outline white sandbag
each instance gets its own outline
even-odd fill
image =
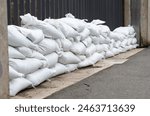
[[[59,28],[61,31],[65,36],[65,37],[69,38],[67,37],[72,37],[79,36],[79,33],[76,31],[70,26],[65,23],[64,23],[60,21],[59,22]]]
[[[68,72],[71,72],[76,70],[78,65],[79,64],[69,64],[65,65],[67,69]]]
[[[25,75],[21,73],[18,72],[10,66],[9,67],[9,79],[12,80],[17,78],[21,78],[25,77]]]
[[[74,18],[75,20],[75,16],[70,13],[65,14],[65,17],[72,18]]]
[[[63,34],[53,26],[48,23],[45,22],[40,20],[37,20],[37,18],[35,18],[29,14],[22,16],[21,17],[22,21],[21,22],[25,24],[25,27],[32,29],[37,29],[35,28],[42,30],[45,36],[46,37],[50,37],[57,38],[62,39],[60,38],[65,38]],[[35,22],[33,24],[29,22],[30,21]],[[27,20],[28,19],[30,20]]]
[[[37,70],[43,66],[43,64],[40,60],[33,58],[26,58],[25,60],[15,59],[9,59],[9,65],[13,68],[20,73],[27,74],[31,73]]]
[[[35,49],[38,47],[34,44],[22,34],[14,27],[16,26],[10,25],[8,27],[8,44],[14,47],[22,47],[23,46]]]
[[[53,26],[47,23],[40,21],[38,21],[38,23],[35,27],[42,30],[46,38],[47,37],[52,37],[56,39],[60,39],[65,38],[65,37],[62,32],[58,30]]]
[[[99,36],[100,34],[100,29],[97,25],[90,23],[89,24],[88,22],[87,27],[90,31],[90,34],[94,36]]]
[[[51,53],[57,51],[55,52],[59,51],[59,47],[57,43],[55,43],[57,42],[51,39],[46,39],[46,38],[38,44],[40,49],[38,50],[41,54],[46,55],[50,54]]]
[[[31,25],[36,25],[37,21],[37,17],[31,16],[31,14],[29,13],[25,14],[24,16],[20,16],[21,20],[21,24],[24,25],[28,26]]]
[[[118,41],[114,43],[114,47],[119,48],[121,45],[121,41]]]
[[[70,51],[72,44],[72,42],[70,40],[66,39],[59,39],[60,42],[63,49],[63,51],[67,52]]]
[[[27,75],[26,78],[27,80],[31,81],[33,86],[36,86],[40,84],[50,78],[53,77],[53,76],[55,72],[56,71],[48,68],[42,68],[44,69],[40,69],[32,73]]]
[[[67,24],[73,28],[78,32],[82,32],[85,27],[85,22],[81,20],[73,18],[66,17],[68,18],[62,18],[57,20]]]
[[[126,39],[125,35],[120,33],[112,32],[110,32],[109,36],[110,38],[115,40],[116,41],[124,41],[122,40]]]
[[[137,39],[135,38],[133,38],[131,43],[132,45],[137,44]]]
[[[92,40],[92,41],[95,45],[100,44],[105,44],[106,43],[107,44],[108,43],[106,39],[107,38],[105,38],[101,35],[97,36],[98,37],[94,36],[91,36]]]
[[[90,44],[92,45],[86,49],[85,54],[88,58],[90,56],[93,55],[96,51],[96,46],[94,44]]]
[[[75,54],[80,55],[84,55],[85,53],[86,48],[84,44],[81,42],[78,43],[74,42],[70,50],[72,52]]]
[[[120,50],[116,48],[112,48],[111,50],[114,55],[116,55],[120,53]]]
[[[16,27],[20,32],[34,43],[36,44],[43,40],[44,39],[44,35],[42,31],[38,29],[29,29],[21,27],[17,27],[16,25]]]
[[[18,78],[11,80],[9,83],[9,95],[11,96],[15,96],[19,91],[20,93],[20,91],[32,86],[32,83],[26,79],[24,78]]]
[[[80,42],[81,40],[81,36],[78,36],[74,37],[74,42]]]
[[[46,60],[45,56],[44,56],[40,53],[32,49],[25,47],[18,47],[18,51],[22,53],[22,54],[28,58],[33,58],[41,60]]]
[[[25,56],[13,47],[9,46],[8,45],[8,50],[9,58],[20,59],[25,59]]]
[[[78,58],[82,61],[84,61],[87,57],[84,55],[77,55]]]
[[[62,55],[59,57],[58,62],[62,64],[78,64],[81,60],[75,55],[71,52],[62,52]]]
[[[127,26],[129,27],[119,27],[114,30],[114,32],[121,33],[127,36],[135,34],[135,31],[133,27],[131,26]]]
[[[47,60],[47,61],[48,66],[47,64],[48,68],[51,68],[55,66],[58,61],[58,54],[56,53],[52,53],[50,54],[46,56],[45,56]]]
[[[106,23],[107,22],[97,19],[96,20],[92,20],[94,21],[90,22],[96,25],[101,25]]]
[[[81,62],[78,64],[78,68],[81,68],[93,65],[92,63],[93,62],[88,59],[85,59],[85,60]]]
[[[99,53],[95,52],[94,54],[83,61],[78,64],[78,68],[86,67],[89,66],[93,65],[99,61],[103,59],[104,59],[104,54],[103,53]]]
[[[112,51],[111,50],[107,50],[109,51],[106,51],[105,56],[107,58],[115,56],[114,55]]]
[[[90,33],[89,29],[85,28],[80,34],[81,38],[82,41],[87,38],[90,34]]]
[[[130,39],[127,39],[127,46],[130,46],[132,43],[132,38],[128,38]]]
[[[96,52],[100,53],[104,51],[105,51],[105,49],[103,45],[104,44],[99,44],[97,45],[96,46]]]
[[[71,41],[73,43],[74,42],[74,38],[72,37],[68,37],[70,38],[65,38]]]
[[[92,40],[91,37],[88,37],[83,41],[82,42],[86,47],[88,47],[92,44]]]
[[[109,49],[109,45],[107,44],[100,44],[103,45],[104,49],[104,51],[108,51]]]
[[[92,40],[92,44],[93,43],[96,45],[100,43],[100,38],[95,36],[91,36]]]
[[[64,34],[66,38],[71,37],[79,36],[79,33],[72,28],[72,27],[65,23],[63,23],[63,22],[56,19],[45,19],[44,22],[46,22],[52,25],[59,30]],[[68,30],[69,30],[69,31],[68,32]]]
[[[51,69],[54,70],[55,70],[54,76],[55,76],[66,73],[67,71],[68,73],[67,68],[65,65],[58,63],[57,63],[54,68]]]
[[[128,42],[126,38],[125,40],[122,41],[121,45],[122,47],[126,47]]]
[[[104,38],[105,36],[105,38],[109,36],[110,32],[110,28],[106,25],[98,25],[98,26],[100,29],[100,33]]]
[[[95,52],[93,55],[88,58],[89,60],[92,64],[93,65],[97,63],[99,61],[103,59],[104,59],[104,55],[100,53]]]

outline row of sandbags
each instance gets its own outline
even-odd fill
[[[41,83],[51,78],[61,74],[70,72],[80,68],[88,66],[93,65],[97,62],[105,58],[111,57],[117,54],[133,49],[137,47],[137,41],[135,37],[135,32],[134,28],[130,26],[126,27],[120,27],[111,32],[108,26],[104,25],[105,22],[100,20],[94,20],[90,23],[80,19],[75,18],[72,14],[66,14],[66,17],[58,19],[46,19],[43,21],[39,20],[35,17],[29,14],[25,14],[27,15],[21,16],[21,20],[22,28],[14,25],[8,25],[8,32],[9,54],[9,73],[10,81],[9,85],[10,91],[10,96],[14,96],[20,91],[24,89],[38,86]]]

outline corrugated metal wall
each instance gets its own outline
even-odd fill
[[[65,14],[70,12],[78,18],[87,19],[90,21],[93,19],[98,19],[105,20],[109,26],[113,29],[116,27],[123,25],[124,14],[123,13],[123,1],[125,0],[7,0],[8,2],[8,22],[9,24],[13,24],[20,25],[20,21],[19,16],[24,14],[26,13],[30,13],[35,16],[36,16],[40,19],[44,19],[49,17],[53,18],[57,18],[64,17]]]

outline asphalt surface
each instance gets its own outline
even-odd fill
[[[139,53],[134,56],[130,57],[128,61],[123,64],[119,65],[115,65],[105,70],[99,72],[94,75],[83,80],[75,84],[60,91],[55,93],[48,97],[48,99],[150,99],[150,48],[146,48],[146,49]]]

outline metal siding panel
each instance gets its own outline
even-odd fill
[[[123,1],[125,0],[21,0],[8,0],[8,7],[9,5],[12,7],[8,8],[8,17],[9,15],[8,21],[9,23],[13,23],[14,24],[19,23],[14,20],[14,18],[19,17],[20,13],[22,15],[29,12],[33,15],[38,17],[38,19],[44,19],[49,17],[53,18],[57,18],[64,17],[65,14],[70,12],[71,13],[76,17],[79,18],[85,18],[91,21],[94,19],[98,19],[105,20],[108,26],[112,29],[117,28],[115,27],[122,26],[123,24],[123,18],[124,20],[123,13]],[[15,6],[15,8],[13,4],[10,3],[18,2],[19,1],[19,9],[17,8],[18,6]],[[19,11],[19,16],[18,13],[18,9]]]

